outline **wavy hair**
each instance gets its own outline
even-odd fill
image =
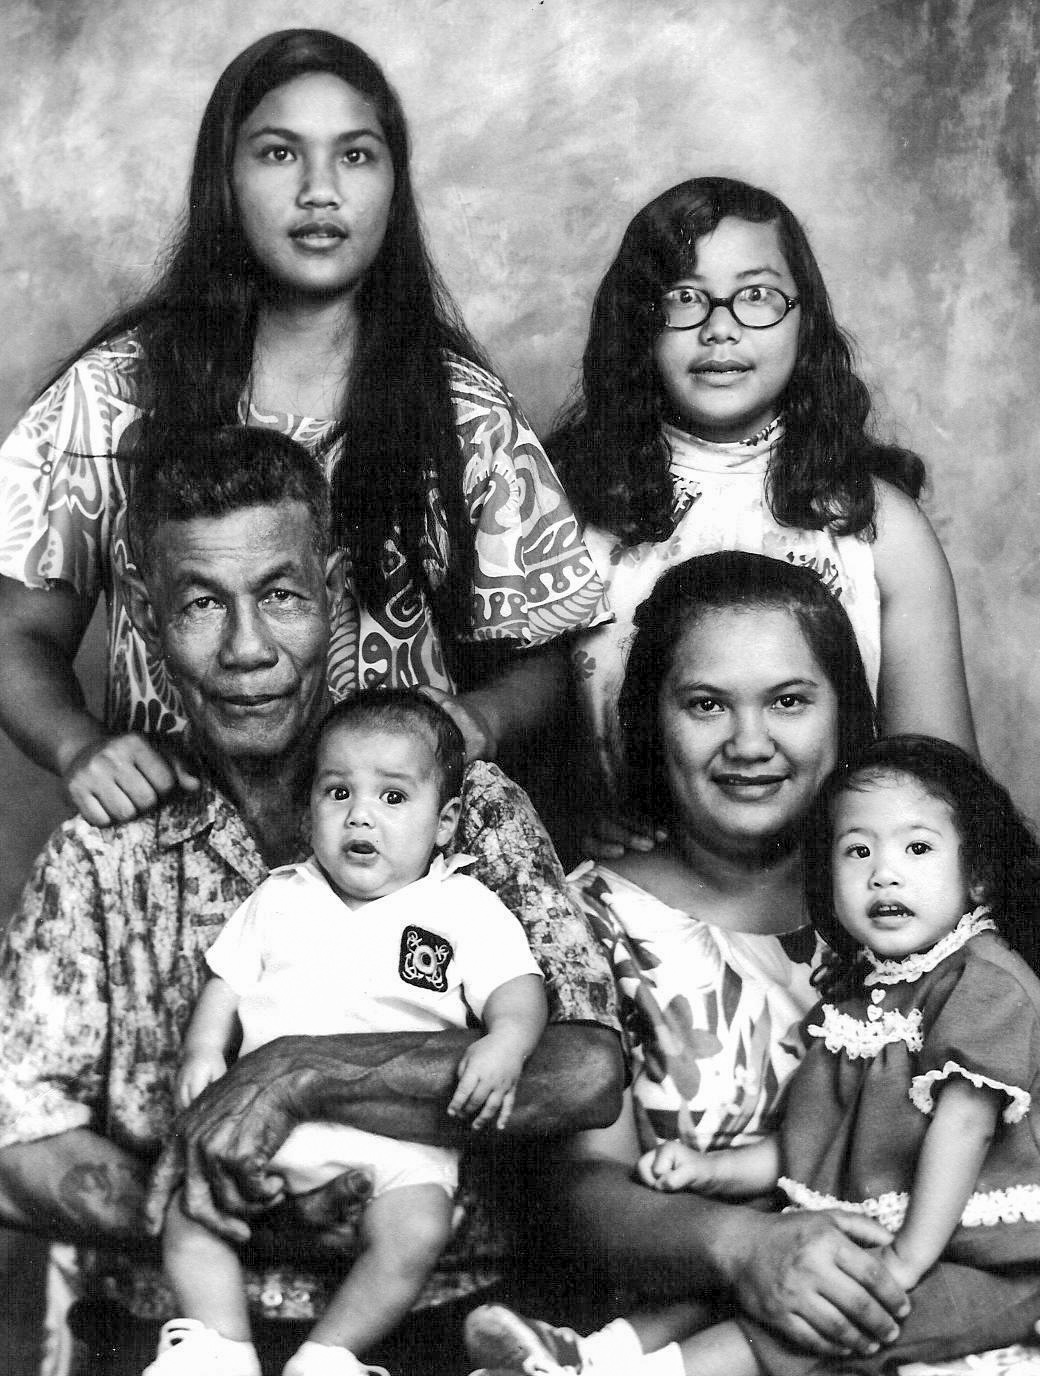
[[[472,562],[472,543],[462,497],[461,460],[445,358],[448,349],[484,367],[484,357],[470,336],[428,256],[409,172],[409,138],[401,103],[377,64],[358,46],[327,31],[301,28],[269,33],[239,54],[219,77],[203,116],[195,150],[186,211],[154,285],[142,299],[111,317],[61,366],[56,377],[84,351],[133,328],[141,336],[146,362],[141,396],[147,412],[143,455],[148,453],[147,431],[204,430],[238,423],[242,398],[248,398],[259,307],[267,282],[243,235],[230,179],[239,127],[267,93],[305,74],[327,73],[340,78],[372,104],[387,142],[395,175],[385,242],[356,294],[359,323],[346,396],[327,448],[342,448],[332,481],[337,535],[349,549],[361,596],[371,606],[383,602],[383,542],[397,530],[414,579],[429,590],[434,606],[453,626],[463,623]],[[430,474],[439,485],[445,504],[452,552],[451,575],[441,594],[428,587],[420,558]]]
[[[840,763],[823,784],[808,820],[803,859],[807,906],[811,921],[827,942],[831,953],[814,978],[822,993],[842,995],[857,986],[866,970],[858,954],[860,945],[839,923],[833,905],[833,825],[835,804],[840,794],[895,780],[914,780],[927,794],[946,803],[951,809],[969,885],[977,889],[1004,938],[1040,974],[1040,843],[1003,786],[993,779],[977,760],[952,743],[926,736],[908,734],[881,738]]]
[[[627,801],[642,817],[665,823],[672,805],[661,741],[658,708],[661,687],[671,669],[675,651],[685,632],[706,613],[730,610],[781,610],[793,616],[814,658],[834,690],[838,707],[837,757],[840,761],[857,754],[877,735],[877,715],[852,626],[842,606],[809,568],[742,551],[723,551],[693,558],[668,571],[634,615],[636,631],[619,699],[625,773],[624,788]]]
[[[851,343],[834,318],[827,291],[804,230],[787,206],[771,193],[725,177],[701,177],[681,183],[655,198],[633,218],[595,297],[578,395],[562,413],[548,446],[584,519],[608,529],[627,543],[665,539],[673,527],[669,451],[660,428],[667,412],[654,360],[654,343],[662,326],[658,303],[664,292],[696,267],[696,244],[726,217],[776,224],[781,249],[792,274],[800,302],[798,352],[795,368],[781,401],[785,421],[784,434],[773,450],[766,479],[769,505],[779,524],[802,529],[833,528],[838,535],[874,530],[876,507],[873,479],[882,476],[916,499],[924,483],[924,462],[910,451],[879,443],[867,430],[872,405],[867,387],[854,371]]]

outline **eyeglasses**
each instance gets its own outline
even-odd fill
[[[660,309],[664,317],[664,328],[676,330],[684,330],[698,327],[708,320],[717,307],[724,306],[739,324],[749,329],[767,329],[780,323],[799,303],[799,297],[790,297],[775,287],[759,285],[749,285],[740,289],[727,298],[718,298],[692,287],[677,287],[665,293],[660,302]]]

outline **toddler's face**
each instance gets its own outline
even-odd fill
[[[311,793],[312,842],[314,854],[337,894],[355,906],[392,893],[425,874],[434,850],[446,844],[454,832],[459,810],[458,798],[441,805],[440,780],[432,743],[421,734],[344,723],[327,730],[320,743]]]
[[[835,913],[843,928],[882,959],[899,959],[932,946],[955,926],[960,917],[974,905],[963,863],[961,842],[949,804],[926,791],[914,778],[895,775],[862,782],[840,793],[834,805],[832,855]]]

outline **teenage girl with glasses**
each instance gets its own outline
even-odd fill
[[[916,501],[924,482],[924,463],[913,453],[879,443],[870,433],[870,393],[852,368],[850,345],[834,318],[820,271],[801,225],[779,198],[738,181],[709,176],[685,182],[660,195],[635,216],[597,293],[584,360],[583,387],[548,446],[589,529],[586,539],[606,581],[616,621],[575,638],[572,663],[606,780],[616,783],[617,703],[636,608],[672,564],[718,549],[743,549],[814,568],[850,615],[886,731],[925,731],[976,750],[962,659],[955,591],[943,550]]]

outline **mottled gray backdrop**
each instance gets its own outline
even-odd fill
[[[945,545],[959,586],[971,692],[985,757],[1034,817],[1040,817],[1040,709],[1037,437],[1040,433],[1040,115],[1037,110],[1040,21],[1035,0],[397,0],[4,0],[0,236],[0,427],[10,427],[47,369],[115,305],[139,291],[180,207],[196,126],[215,78],[234,53],[268,30],[295,25],[327,26],[357,40],[380,60],[401,94],[414,131],[415,174],[435,255],[468,318],[540,428],[546,426],[574,379],[592,293],[631,214],[656,192],[687,176],[719,171],[763,184],[783,196],[807,224],[841,317],[857,338],[889,432],[925,455],[931,478],[926,505]],[[1,741],[0,831],[5,842],[2,914],[40,841],[59,811],[58,788]],[[85,681],[97,685],[97,643],[83,656]]]

